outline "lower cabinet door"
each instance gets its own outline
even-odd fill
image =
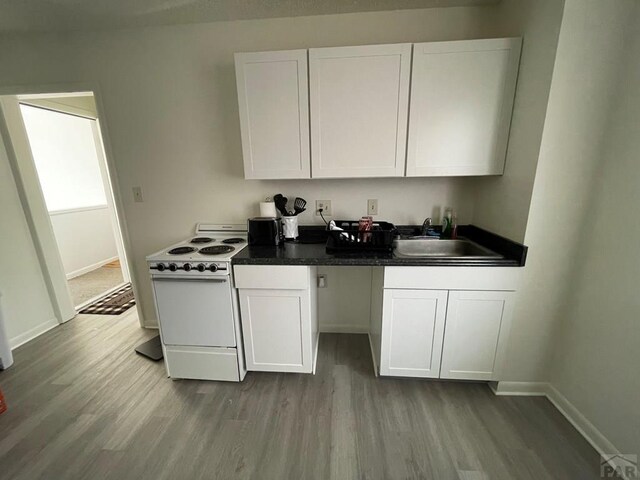
[[[253,371],[291,372],[308,373],[312,372],[312,333],[309,290],[238,289],[247,369]]]
[[[513,292],[493,291],[450,291],[448,303],[441,370],[441,378],[448,379],[487,380],[499,380],[500,370],[503,363],[504,352],[510,326]]]
[[[448,292],[443,290],[420,290],[384,289],[381,345],[380,375],[434,378],[439,376]]]

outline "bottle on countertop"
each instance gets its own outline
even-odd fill
[[[453,232],[453,216],[454,218],[453,210],[449,207],[445,209],[442,221],[442,229],[441,238],[445,238],[447,239],[452,238]]]
[[[457,231],[458,229],[457,219],[457,215],[455,211],[452,211],[451,220],[451,237],[452,239],[456,239],[458,235]]]

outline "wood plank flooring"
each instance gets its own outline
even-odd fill
[[[0,374],[0,384],[10,409],[0,417],[0,479],[9,479],[355,479],[453,479],[460,480],[515,479],[599,479],[599,456],[546,399],[538,397],[496,397],[485,384],[374,378],[367,336],[322,334],[316,375],[249,373],[243,384],[167,380],[163,365],[136,355],[132,348],[156,333],[139,329],[135,309],[120,316],[81,316],[14,351],[16,365]]]

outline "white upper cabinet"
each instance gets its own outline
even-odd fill
[[[521,38],[498,39],[424,43],[414,44],[407,160],[407,176],[499,175],[503,174],[520,54]]]
[[[236,72],[245,178],[252,179],[310,178],[308,96],[307,65],[307,50],[284,51],[235,54]]]
[[[411,44],[393,44],[346,47],[309,49],[312,178],[363,177],[391,177],[404,175],[406,152],[406,137],[411,55]]]

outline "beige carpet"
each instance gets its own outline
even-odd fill
[[[76,307],[95,297],[100,295],[124,282],[121,269],[119,264],[112,263],[75,278],[69,280],[68,282],[73,302]]]

